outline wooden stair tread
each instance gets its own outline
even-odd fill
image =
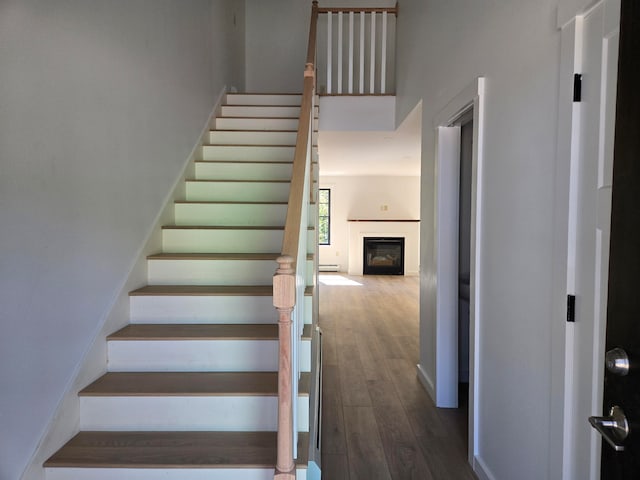
[[[257,147],[261,148],[268,147],[283,147],[292,148],[296,146],[295,144],[250,144],[216,143],[212,143],[214,144],[208,143],[210,144],[203,144],[203,147]],[[317,149],[318,145],[317,144],[313,144],[312,147]],[[218,130],[212,130],[215,131],[220,131]]]
[[[268,201],[176,201],[173,203],[182,205],[195,204],[209,204],[214,205],[218,204],[223,205],[286,205],[289,203],[285,201],[282,202]]]
[[[214,226],[186,225],[166,225],[162,227],[162,229],[171,230],[284,230],[284,226],[223,226],[218,225]]]
[[[157,254],[149,255],[146,259],[155,260],[275,260],[281,255],[278,253],[159,253]]]
[[[275,160],[256,161],[246,160],[248,161],[236,160],[197,160],[193,163],[210,163],[215,164],[219,163],[232,164],[246,165],[255,164],[259,165],[272,164],[287,164],[289,165],[293,163],[293,160],[287,160],[273,161]]]
[[[130,292],[129,296],[272,296],[273,292],[272,285],[227,286],[215,285],[148,285]],[[305,290],[305,295],[308,296],[312,295],[314,286],[307,286]]]
[[[222,130],[214,129],[210,129],[210,132],[241,132],[239,133],[256,132],[253,130],[232,129]],[[264,133],[297,133],[297,130],[289,129],[280,129],[282,130],[274,129],[268,129],[270,130],[265,130]],[[233,105],[229,105],[227,106],[231,106]]]
[[[290,183],[290,180],[271,180],[241,179],[189,179],[185,182],[196,183]]]
[[[109,372],[104,375],[79,392],[79,396],[210,396],[277,396],[278,382],[278,372]],[[310,387],[310,373],[302,373],[299,382],[299,395],[309,395]]]
[[[260,148],[269,147],[286,147],[290,148],[295,147],[295,144],[244,144],[222,143],[208,143],[201,146],[206,147],[256,147]]]
[[[181,296],[218,296],[222,295],[227,296],[271,296],[273,292],[272,285],[248,286],[228,286],[206,285],[147,285],[129,293],[130,296],[160,296],[164,295]]]
[[[208,468],[273,468],[276,461],[276,432],[209,432],[205,431],[191,432],[187,431],[179,432],[129,432],[105,431],[99,432],[88,431],[79,433],[44,463],[44,467],[93,468]],[[305,468],[307,463],[308,433],[299,433],[299,457],[296,461],[300,467]]]
[[[221,115],[216,117],[216,119],[239,119],[262,120],[299,120],[299,117],[282,117],[278,116],[274,117],[252,116],[235,116]],[[228,105],[233,106],[244,107],[244,105]],[[314,116],[314,120],[318,120],[319,116]],[[247,131],[255,131],[253,130],[244,130]],[[287,105],[283,105],[283,107],[287,107]],[[263,131],[269,131],[268,129]]]
[[[106,337],[110,340],[209,340],[213,339],[236,340],[271,340],[278,339],[278,324],[131,324]]]
[[[117,340],[121,341],[134,340],[140,341],[161,340],[278,340],[278,324],[272,324],[130,324],[108,336],[106,340]],[[305,324],[302,337],[306,339],[311,339],[311,325]]]
[[[282,254],[278,253],[158,253],[147,256],[147,259],[160,260],[275,260]],[[307,260],[313,260],[315,254],[307,254]]]

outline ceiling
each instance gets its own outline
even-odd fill
[[[320,159],[320,175],[325,176],[420,176],[421,140],[421,120],[420,109],[416,107],[405,119],[396,131],[332,131],[320,130],[318,140],[318,144]]]

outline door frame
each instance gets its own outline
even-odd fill
[[[480,384],[479,367],[481,312],[480,304],[481,272],[480,258],[482,233],[482,193],[485,77],[478,77],[457,95],[435,116],[434,125],[436,135],[435,224],[436,229],[435,250],[437,292],[436,297],[436,376],[432,394],[438,407],[457,408],[458,401],[458,228],[460,149],[460,127],[453,124],[464,114],[473,108],[473,136],[471,189],[470,262],[469,342],[469,386],[468,453],[469,463],[475,466],[475,459],[478,453],[479,388]]]
[[[602,383],[604,376],[604,357],[605,321],[595,318],[593,332],[593,372],[591,388],[587,391],[575,376],[576,324],[567,321],[567,295],[576,295],[576,251],[578,239],[577,226],[580,203],[577,180],[582,158],[580,149],[582,104],[573,100],[574,73],[584,74],[582,60],[585,46],[583,42],[584,20],[598,8],[605,8],[605,26],[619,21],[619,10],[604,7],[614,4],[611,0],[598,0],[589,2],[583,1],[583,7],[565,8],[564,16],[559,21],[561,52],[559,66],[560,87],[558,105],[558,133],[556,149],[557,165],[555,174],[554,263],[553,294],[554,310],[558,315],[556,321],[552,322],[552,375],[550,388],[551,424],[549,439],[550,463],[550,472],[561,472],[561,479],[574,480],[576,473],[576,440],[574,436],[574,428],[577,422],[587,422],[587,418],[577,418],[572,408],[578,396],[589,397],[597,413],[602,410]],[[600,438],[593,433],[590,445],[589,465],[590,479],[600,478]],[[608,251],[603,254],[608,258]]]

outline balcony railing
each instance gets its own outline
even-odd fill
[[[393,94],[395,90],[395,54],[396,20],[398,10],[397,6],[386,8],[319,8],[318,33],[318,69],[317,90],[322,95],[378,95]]]

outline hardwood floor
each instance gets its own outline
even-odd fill
[[[466,409],[450,410],[436,409],[415,374],[419,356],[418,315],[419,281],[417,277],[390,276],[372,276],[352,277],[340,274],[330,275],[322,274],[320,285],[320,325],[323,331],[323,360],[324,370],[323,389],[322,460],[323,478],[330,480],[476,480],[467,462]],[[357,285],[339,285],[341,278]]]

